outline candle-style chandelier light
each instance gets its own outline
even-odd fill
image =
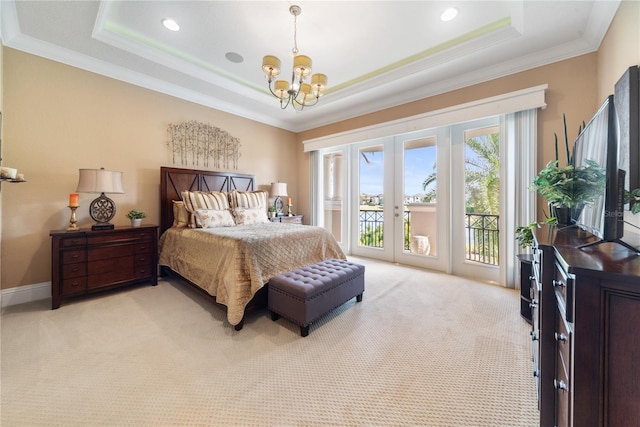
[[[294,46],[292,50],[293,62],[293,69],[291,78],[291,82],[284,80],[276,80],[272,88],[272,83],[274,79],[280,72],[281,61],[277,57],[270,55],[264,56],[262,68],[268,80],[269,89],[274,96],[280,99],[281,108],[284,109],[291,104],[295,110],[301,110],[306,106],[311,106],[317,103],[327,84],[327,76],[323,74],[317,73],[312,75],[310,84],[305,82],[306,78],[311,74],[312,68],[312,61],[310,57],[298,54],[297,39],[297,16],[301,14],[301,6],[293,5],[289,8],[289,12],[294,16]]]

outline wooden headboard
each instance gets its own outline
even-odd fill
[[[160,232],[161,234],[173,225],[173,200],[182,200],[181,192],[186,190],[193,191],[230,191],[235,189],[241,191],[249,191],[254,190],[255,182],[255,175],[205,170],[199,170],[165,167],[161,167],[160,192]]]

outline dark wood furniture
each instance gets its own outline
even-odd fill
[[[59,308],[63,299],[146,281],[151,281],[153,285],[157,285],[157,257],[158,225],[144,225],[136,228],[120,227],[110,230],[53,231],[49,234],[52,238],[52,309]]]
[[[533,370],[539,375],[540,426],[627,426],[638,425],[640,412],[640,256],[617,243],[604,243],[582,248],[577,247],[596,240],[594,236],[575,227],[560,229],[550,226],[534,229],[535,247],[533,266],[535,279],[533,300],[539,299],[534,312],[534,329],[538,334],[539,361]]]
[[[271,222],[291,223],[296,224],[302,224],[303,222],[303,215],[293,215],[291,216],[278,216],[269,218]]]
[[[520,254],[516,256],[520,262],[520,286],[521,294],[520,298],[521,306],[520,311],[521,315],[528,323],[532,324],[532,282],[534,279],[532,269],[533,255],[529,254]]]
[[[255,186],[255,175],[237,173],[165,167],[161,167],[160,174],[160,205],[161,220],[160,230],[161,234],[173,225],[173,201],[182,200],[181,192],[186,190],[191,191],[230,191],[234,190],[245,191],[253,191]],[[256,292],[254,296],[245,309],[245,314],[263,308],[267,306],[267,285]],[[195,284],[180,276],[185,281],[208,297],[218,306],[226,310],[225,306],[216,302],[214,297]],[[244,317],[241,322],[233,327],[237,331],[242,330],[244,323]],[[168,267],[161,267],[161,271],[164,275],[169,272]],[[178,273],[170,272],[178,276]]]

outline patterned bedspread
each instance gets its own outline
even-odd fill
[[[324,228],[296,224],[276,223],[266,223],[240,226],[201,229],[179,228],[170,228],[160,237],[159,256],[159,264],[170,268],[215,297],[216,301],[227,306],[227,317],[230,324],[236,325],[242,320],[246,306],[256,292],[274,276],[290,270],[331,258],[347,259],[332,235]]]

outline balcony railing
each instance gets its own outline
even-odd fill
[[[465,259],[489,265],[498,265],[499,259],[499,215],[470,213],[465,215]],[[384,243],[384,216],[382,211],[374,210],[359,210],[359,229],[360,245],[369,247],[382,248]],[[409,251],[411,236],[411,211],[404,211],[403,215],[404,221],[404,249]]]
[[[491,265],[498,265],[499,259],[499,216],[490,214],[478,214],[474,213],[465,215],[466,255],[465,259]]]

